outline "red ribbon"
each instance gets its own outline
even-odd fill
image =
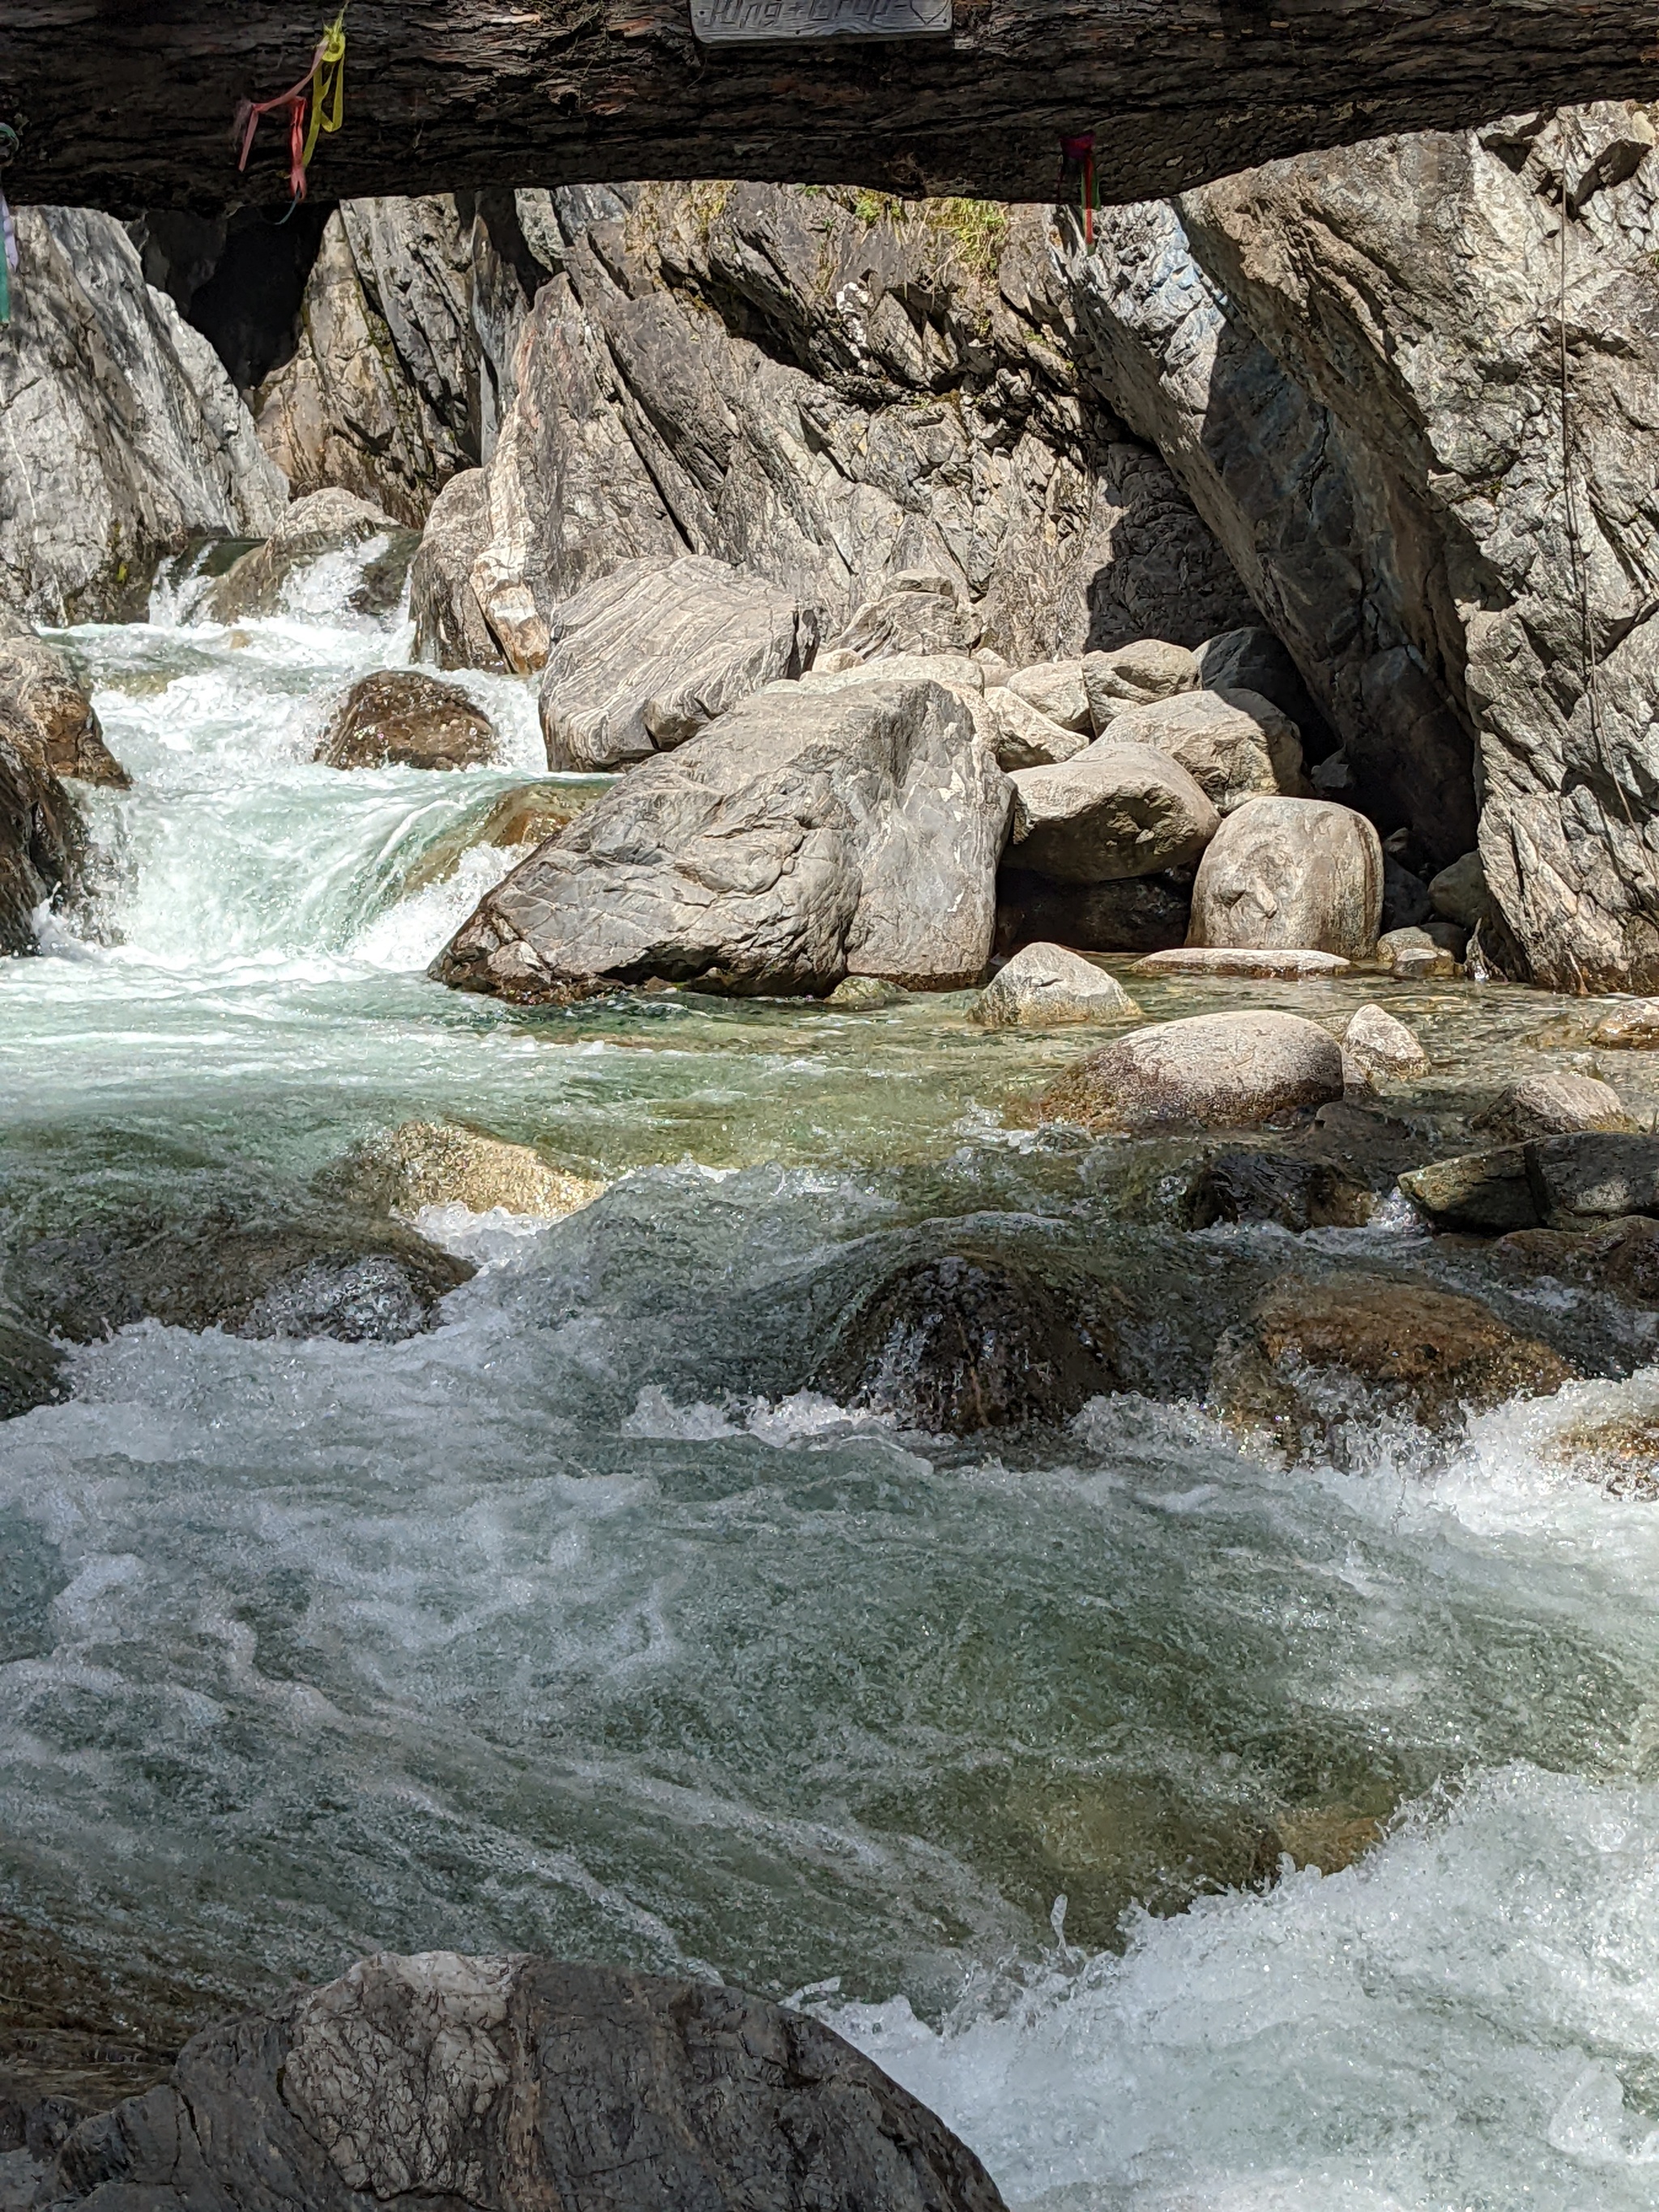
[[[255,103],[244,100],[239,104],[234,127],[241,137],[238,170],[245,172],[262,116],[286,106],[289,114],[290,161],[290,190],[295,202],[306,198],[307,182],[303,157],[307,100],[324,52],[320,43],[305,75],[292,88],[267,100]]]
[[[1062,139],[1062,155],[1066,162],[1080,163],[1082,167],[1082,196],[1085,246],[1091,248],[1093,241],[1093,220],[1096,198],[1094,157],[1095,135],[1091,132]]]

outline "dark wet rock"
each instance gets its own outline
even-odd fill
[[[1382,921],[1382,933],[1415,927],[1431,919],[1433,914],[1429,888],[1420,877],[1408,871],[1385,849]]]
[[[108,750],[89,694],[66,652],[18,626],[18,634],[9,634],[3,618],[0,618],[0,704],[14,711],[23,729],[34,732],[39,750],[31,765],[52,775],[120,788],[131,781]]]
[[[346,1220],[325,1226],[250,1224],[220,1211],[193,1229],[130,1219],[86,1226],[72,1235],[44,1239],[24,1249],[15,1264],[11,1278],[18,1307],[55,1336],[88,1343],[143,1318],[198,1332],[216,1327],[247,1337],[327,1335],[349,1341],[394,1342],[434,1325],[439,1301],[475,1271],[412,1232],[390,1224]]]
[[[1227,1332],[1218,1346],[1211,1376],[1210,1401],[1230,1424],[1269,1433],[1290,1455],[1339,1447],[1342,1428],[1353,1419],[1396,1413],[1437,1433],[1455,1429],[1464,1413],[1486,1411],[1511,1398],[1550,1395],[1577,1372],[1547,1344],[1523,1334],[1480,1300],[1413,1282],[1348,1277],[1287,1282],[1268,1293],[1245,1322]]]
[[[1055,945],[1032,943],[1022,948],[997,974],[969,1012],[968,1019],[980,1027],[994,1029],[1140,1018],[1141,1010],[1115,978],[1073,951]]]
[[[1268,1011],[1194,1017],[1140,1030],[1086,1056],[1070,1068],[1037,1100],[1036,1113],[1042,1121],[1068,1122],[1097,1133],[1153,1128],[1162,1124],[1205,1124],[1225,1127],[1258,1123],[1341,1098],[1344,1085],[1341,1048],[1325,1030],[1297,1016]]]
[[[1625,1133],[1583,1133],[1541,1138],[1525,1146],[1527,1170],[1541,1225],[1556,1229],[1587,1228],[1604,1220],[1632,1214],[1659,1214],[1659,1136]]]
[[[1492,1258],[1505,1273],[1525,1278],[1544,1275],[1602,1291],[1637,1309],[1659,1309],[1659,1221],[1646,1215],[1609,1221],[1604,1227],[1583,1232],[1534,1228],[1504,1235],[1492,1249]]]
[[[347,597],[351,611],[364,615],[385,614],[397,605],[419,537],[353,493],[326,489],[293,502],[266,539],[240,556],[227,572],[210,585],[203,607],[210,619],[226,623],[283,612],[305,570],[319,561],[385,539],[385,553],[368,565]]]
[[[1190,907],[1190,878],[1164,873],[1101,884],[1058,884],[1023,868],[1004,867],[998,882],[997,942],[1000,950],[1010,953],[1027,941],[1053,941],[1079,951],[1144,954],[1182,945],[1188,931]]]
[[[1185,1226],[1196,1231],[1221,1223],[1273,1223],[1297,1233],[1320,1227],[1359,1227],[1370,1220],[1379,1201],[1377,1193],[1339,1164],[1242,1147],[1206,1154],[1181,1203],[1180,1216]]]
[[[502,2212],[529,2203],[647,2212],[1001,2212],[1001,2198],[978,2161],[939,2120],[821,2024],[732,1989],[526,1957],[485,1960],[440,1952],[408,1959],[376,1954],[324,1989],[296,1990],[263,2012],[196,2036],[181,2053],[169,2085],[81,2124],[58,2154],[52,2200],[144,2212],[276,2212],[284,2205],[327,2212],[395,2199]]]
[[[1064,1422],[1093,1396],[1118,1389],[1111,1326],[1074,1283],[1057,1288],[1022,1261],[994,1252],[963,1250],[906,1262],[882,1279],[845,1315],[811,1383],[844,1404],[889,1413],[907,1426],[948,1435]]]
[[[776,679],[799,677],[811,659],[820,627],[817,612],[759,576],[744,574],[724,561],[690,557],[629,562],[552,610],[539,704],[549,767],[556,770],[612,770],[678,746],[745,697]]]
[[[1331,802],[1289,797],[1249,798],[1228,814],[1200,860],[1193,891],[1191,942],[1197,946],[1320,950],[1352,960],[1369,957],[1376,945],[1382,907],[1382,854],[1376,830],[1362,815]]]
[[[0,1307],[0,1421],[14,1418],[44,1404],[56,1402],[66,1395],[66,1385],[62,1376],[62,1352],[43,1334]]]
[[[1490,914],[1492,904],[1479,851],[1469,851],[1438,871],[1427,884],[1430,902],[1436,915],[1473,932]]]
[[[319,763],[340,769],[374,769],[391,765],[435,769],[452,769],[488,763],[495,750],[495,734],[489,720],[459,688],[416,670],[376,672],[356,684],[331,714],[314,756]]]
[[[937,684],[893,683],[821,694],[800,685],[747,699],[687,743],[639,765],[490,892],[434,963],[433,975],[457,988],[554,1003],[559,993],[659,978],[739,994],[827,993],[849,974],[872,975],[911,988],[954,988],[978,981],[991,953],[995,879],[1012,793],[965,707]]]
[[[1539,1136],[1587,1131],[1633,1132],[1637,1125],[1613,1086],[1591,1077],[1565,1071],[1528,1077],[1510,1088],[1474,1120],[1473,1127],[1511,1143]]]
[[[9,702],[0,699],[0,957],[33,953],[39,950],[32,918],[39,907],[62,897],[75,888],[85,848],[84,834],[73,800],[61,782],[43,763],[37,727]]]
[[[1434,1161],[1401,1176],[1400,1188],[1439,1228],[1498,1233],[1536,1225],[1539,1218],[1523,1145],[1516,1144]]]
[[[1279,637],[1265,627],[1250,624],[1209,638],[1196,649],[1199,683],[1205,690],[1221,691],[1243,690],[1271,701],[1308,740],[1316,732],[1328,750],[1331,741],[1293,659]]]

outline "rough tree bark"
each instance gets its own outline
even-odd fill
[[[939,40],[699,48],[690,32],[688,0],[352,0],[345,129],[320,143],[313,189],[331,198],[639,177],[861,182],[899,191],[1039,200],[1054,191],[1060,135],[1096,129],[1100,189],[1109,200],[1161,197],[1279,155],[1394,131],[1467,127],[1522,108],[1645,94],[1652,81],[1652,0],[956,0],[954,33]],[[285,202],[286,131],[268,118],[247,179],[238,176],[229,136],[238,100],[271,96],[302,75],[331,0],[6,0],[0,55],[0,116],[21,131],[22,148],[6,182],[15,200],[100,207],[118,214]]]

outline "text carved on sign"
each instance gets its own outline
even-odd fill
[[[949,34],[952,25],[951,0],[690,0],[692,27],[699,41],[709,43],[852,38],[884,39]]]

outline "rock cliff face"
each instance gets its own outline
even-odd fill
[[[156,558],[199,533],[260,536],[273,526],[288,497],[283,477],[258,447],[251,419],[207,341],[181,320],[171,301],[146,285],[135,246],[112,218],[80,210],[33,207],[17,215],[20,265],[13,289],[14,313],[0,355],[0,605],[48,623],[120,617],[141,611]]]
[[[511,376],[517,389],[484,478],[458,477],[439,501],[414,591],[422,642],[449,662],[493,655],[515,668],[541,665],[550,608],[624,558],[706,554],[758,571],[823,611],[830,631],[851,622],[900,574],[939,576],[969,614],[952,644],[981,643],[1018,662],[1155,634],[1193,644],[1251,615],[1235,574],[1159,460],[1079,380],[1044,215],[960,201],[909,212],[876,196],[749,185],[579,189],[517,196],[522,237],[550,276],[520,334]]]
[[[1607,105],[1517,118],[1477,134],[1413,136],[1274,164],[1182,197],[1109,212],[1097,253],[1068,258],[1080,329],[1099,388],[1164,453],[1223,543],[1343,739],[1353,798],[1386,831],[1408,824],[1425,860],[1442,864],[1475,842],[1504,926],[1492,951],[1515,971],[1558,989],[1652,988],[1659,981],[1659,851],[1653,719],[1659,684],[1659,509],[1653,458],[1659,426],[1659,173],[1649,114],[1635,106]]]

